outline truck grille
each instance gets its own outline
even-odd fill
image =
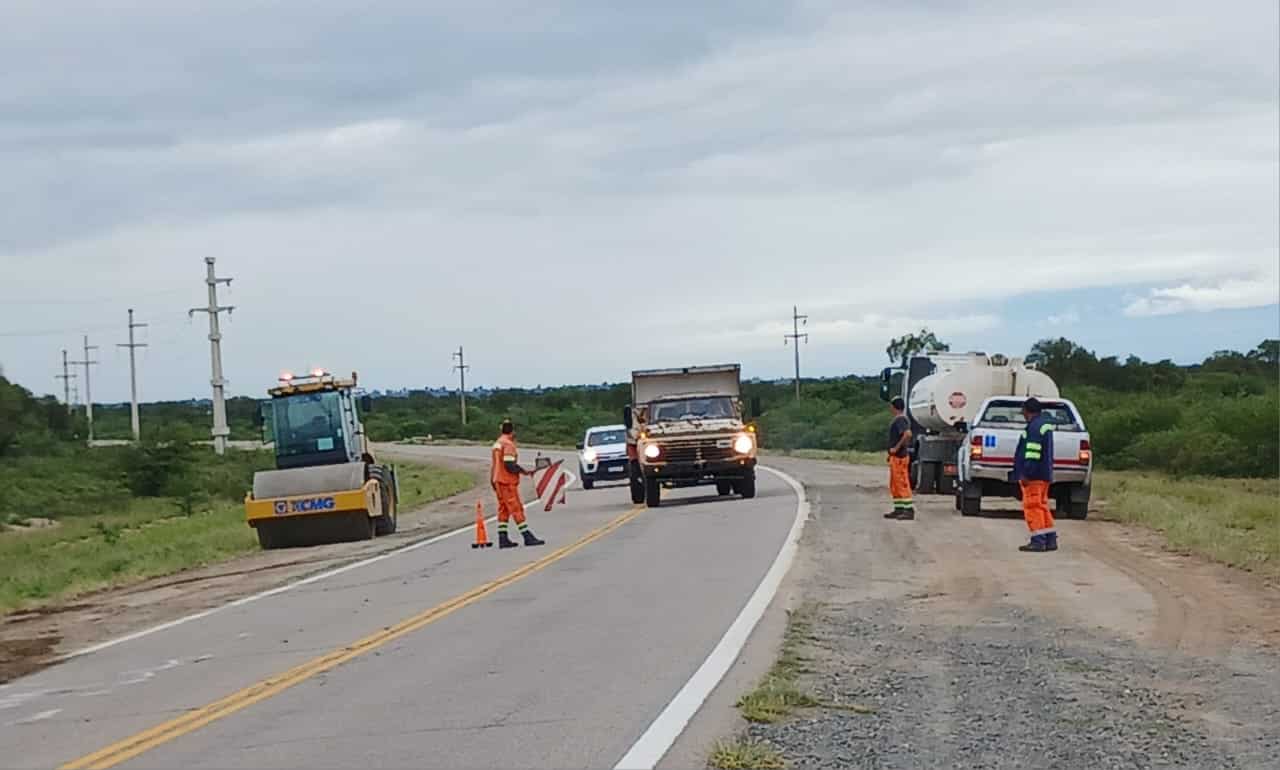
[[[707,461],[720,461],[733,459],[735,455],[732,447],[732,439],[726,438],[718,439],[704,439],[665,441],[661,443],[664,451],[662,459],[669,463],[695,463]]]

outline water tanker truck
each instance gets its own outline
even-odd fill
[[[982,353],[932,353],[907,358],[902,366],[885,368],[881,374],[881,399],[888,401],[895,397],[903,397],[914,438],[911,449],[911,477],[914,488],[921,493],[954,494],[958,471],[959,452],[980,408],[988,399],[1000,396],[1056,399],[1060,396],[1057,384],[1047,375],[1018,358],[1007,359]]]

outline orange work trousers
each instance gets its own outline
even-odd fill
[[[1024,517],[1032,536],[1047,534],[1055,531],[1055,521],[1049,508],[1049,494],[1050,482],[1042,480],[1021,480],[1020,484]]]
[[[519,525],[524,523],[526,518],[518,484],[494,484],[497,500],[498,520],[501,525],[512,519]]]
[[[904,510],[913,508],[912,490],[909,475],[910,457],[904,457],[890,456],[888,461],[890,473],[889,483],[891,496],[895,510]]]

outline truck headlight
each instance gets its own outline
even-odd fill
[[[583,453],[583,458],[586,463],[590,464],[595,462],[597,458],[597,454],[595,450],[588,448]]]
[[[643,451],[645,458],[653,460],[659,458],[662,452],[661,447],[657,444],[652,443],[645,446]]]
[[[754,447],[754,441],[751,436],[743,434],[737,437],[733,446],[736,453],[745,455],[750,453]]]

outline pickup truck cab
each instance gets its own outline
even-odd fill
[[[591,490],[597,481],[616,480],[625,480],[629,478],[629,461],[627,451],[627,430],[624,425],[595,426],[588,429],[582,441],[578,443],[580,474],[580,478],[584,489]]]
[[[1021,412],[1025,397],[992,397],[982,404],[958,454],[959,483],[956,493],[956,508],[964,515],[979,515],[983,497],[1021,497],[1018,483],[1007,480],[1014,465],[1015,452],[1026,425]],[[1049,496],[1055,501],[1058,514],[1066,518],[1083,519],[1087,516],[1091,488],[1093,457],[1090,440],[1084,421],[1075,405],[1067,399],[1040,399],[1046,418],[1054,424],[1054,474]]]

